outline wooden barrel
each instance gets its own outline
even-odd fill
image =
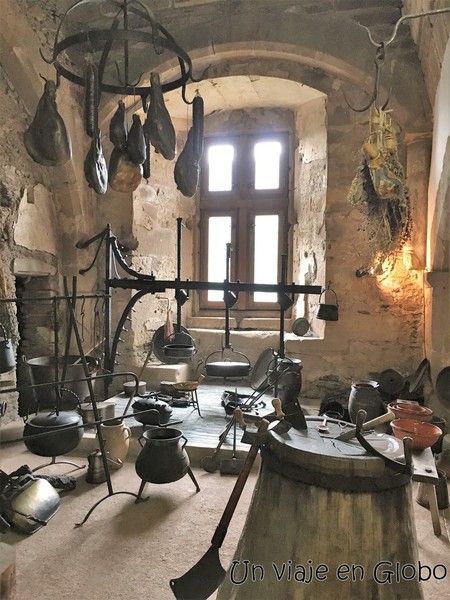
[[[341,429],[338,421],[328,421],[329,431],[322,434],[317,427],[323,420],[307,417],[308,429],[303,431],[293,429],[282,435],[270,432],[262,454],[261,468],[243,531],[234,558],[218,591],[217,600],[248,600],[263,599],[316,600],[322,598],[337,600],[391,600],[404,598],[419,600],[423,598],[418,573],[419,568],[410,476],[393,471],[381,458],[369,455],[356,441],[340,442],[333,439]],[[397,440],[385,434],[372,434],[368,437],[376,448],[402,463],[403,448]]]

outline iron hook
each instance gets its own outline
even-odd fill
[[[375,64],[375,70],[374,87],[369,101],[367,105],[361,108],[357,108],[353,106],[349,103],[344,90],[343,92],[344,98],[346,103],[352,111],[357,112],[363,112],[369,109],[373,105],[377,102],[379,95],[379,88],[381,76],[381,71],[384,64],[385,58],[385,47],[384,41],[377,45],[376,55],[374,60]],[[389,101],[390,97],[390,91],[388,97],[386,101],[382,107],[384,111]]]
[[[50,64],[54,64],[56,61],[56,59],[54,58],[47,59],[44,55],[41,48],[39,48],[39,52],[42,59],[45,63]]]

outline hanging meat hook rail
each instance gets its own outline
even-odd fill
[[[404,15],[397,21],[395,25],[394,30],[391,36],[388,40],[378,42],[374,40],[374,39],[369,28],[359,23],[358,24],[367,31],[370,42],[375,46],[378,47],[384,46],[385,47],[389,46],[394,40],[397,34],[400,25],[405,21],[411,19],[423,17],[431,15],[436,15],[448,12],[450,12],[450,7],[446,8],[436,9],[419,13],[415,13]]]
[[[133,96],[140,96],[145,111],[150,90],[150,86],[139,86],[142,74],[133,82],[129,82],[129,73],[130,51],[136,53],[138,48],[143,45],[153,48],[155,55],[160,56],[166,49],[177,58],[179,70],[177,77],[161,86],[163,93],[181,88],[183,99],[186,103],[185,90],[188,81],[197,82],[192,75],[192,62],[188,53],[179,46],[167,29],[158,22],[150,8],[139,1],[114,0],[110,3],[117,7],[117,13],[113,16],[110,28],[94,27],[88,22],[83,22],[83,9],[87,0],[78,0],[63,13],[57,29],[50,58],[45,57],[41,49],[39,54],[45,62],[54,66],[58,76],[78,85],[85,87],[87,82],[82,74],[82,64],[65,64],[64,54],[72,50],[71,54],[76,56],[74,49],[83,57],[83,45],[87,45],[89,50],[97,49],[101,50],[98,73],[99,88],[100,92]],[[115,63],[118,76],[118,85],[112,82],[105,82],[106,66],[114,45],[114,51],[121,47],[123,52],[123,62],[124,72],[122,77],[118,71],[117,61]],[[152,29],[149,33],[142,28],[138,29],[130,29],[129,16],[141,19],[141,23],[148,23]],[[64,30],[71,18],[80,20],[78,31],[65,36]]]
[[[448,8],[438,9],[427,11],[421,13],[409,14],[402,16],[396,23],[391,37],[387,40],[378,42],[374,39],[370,30],[367,26],[358,23],[359,26],[366,30],[370,41],[376,48],[376,52],[374,60],[375,68],[374,87],[370,98],[367,104],[360,108],[356,108],[348,102],[345,92],[343,93],[345,101],[351,110],[355,112],[363,112],[367,110],[377,103],[379,96],[379,92],[382,69],[384,65],[386,48],[393,42],[397,34],[400,25],[407,20],[431,15],[435,15],[450,12],[450,7]],[[381,110],[385,110],[389,102],[390,98],[391,90],[389,90],[388,97],[381,107]]]

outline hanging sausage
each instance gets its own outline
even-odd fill
[[[151,145],[148,134],[144,128],[144,132],[146,151],[146,156],[143,165],[143,176],[147,181],[147,183],[150,178],[151,172]]]
[[[200,162],[203,153],[204,137],[204,103],[202,97],[197,94],[193,100],[192,116],[193,140],[193,151],[195,159]]]
[[[98,114],[99,98],[98,75],[97,67],[91,63],[87,65],[85,72],[85,104],[84,109],[85,131],[89,137],[94,137],[98,129]]]

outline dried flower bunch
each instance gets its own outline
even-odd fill
[[[354,178],[347,198],[351,204],[358,207],[365,216],[361,228],[366,231],[372,260],[380,264],[387,260],[389,265],[393,266],[397,252],[401,249],[410,236],[412,221],[409,195],[403,168],[399,161],[397,153],[397,139],[395,129],[388,111],[372,106],[371,113],[369,134],[363,145],[363,156],[362,161]]]

